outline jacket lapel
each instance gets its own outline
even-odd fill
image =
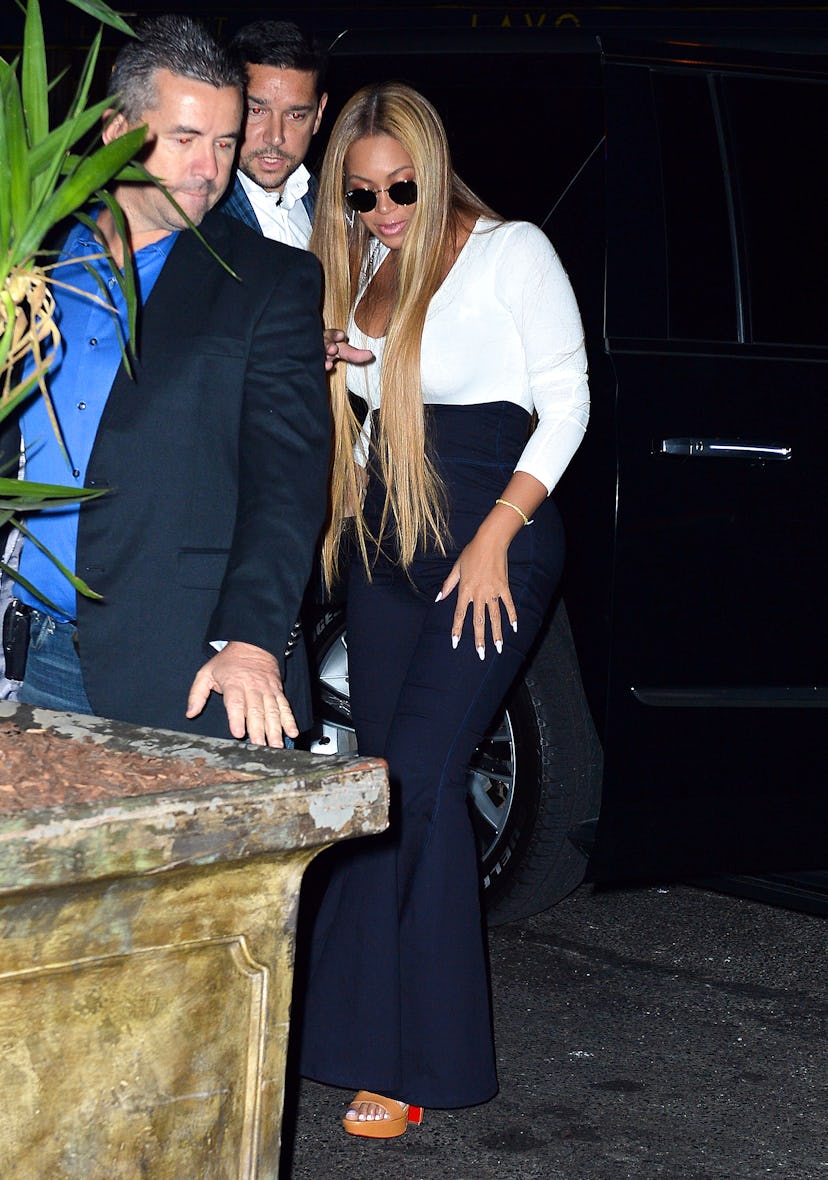
[[[220,203],[219,211],[234,217],[261,234],[261,228],[249,199],[236,174],[234,179],[234,183]]]
[[[122,361],[112,386],[104,413],[109,426],[119,422],[121,412],[135,397],[136,386],[141,380],[146,363],[157,366],[189,336],[196,308],[191,297],[192,292],[203,294],[212,288],[219,263],[192,231],[182,229],[165,263],[144,308],[139,311],[138,325],[137,356],[134,362],[135,379],[129,376]],[[233,224],[214,211],[207,215],[199,228],[201,234],[221,259]]]

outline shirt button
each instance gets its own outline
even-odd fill
[[[89,341],[90,346],[93,347],[97,346],[98,342],[97,338],[93,337],[92,336]]]
[[[78,478],[80,476],[80,472],[79,469],[74,469],[72,473],[74,478]]]
[[[84,410],[87,408],[87,404],[83,401],[82,401],[78,403],[77,408],[80,410]]]

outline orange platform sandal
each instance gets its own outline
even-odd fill
[[[392,1138],[402,1135],[410,1124],[421,1124],[423,1119],[423,1107],[403,1103],[368,1091],[359,1091],[351,1101],[349,1111],[353,1111],[357,1104],[370,1103],[380,1106],[385,1112],[384,1116],[370,1118],[344,1117],[342,1123],[345,1130],[350,1134],[362,1137],[381,1139]]]

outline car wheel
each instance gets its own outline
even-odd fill
[[[561,602],[525,674],[513,687],[503,707],[476,750],[469,765],[468,786],[472,817],[479,843],[481,872],[488,923],[496,925],[535,913],[562,899],[583,880],[587,857],[569,838],[568,833],[581,823],[597,816],[600,799],[601,751],[585,699],[565,609]],[[317,671],[318,723],[309,746],[313,752],[327,754],[356,752],[356,740],[352,729],[348,685],[347,635],[343,608],[326,609],[312,632],[312,655]]]

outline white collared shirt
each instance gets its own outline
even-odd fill
[[[264,236],[301,249],[307,249],[311,233],[311,223],[302,200],[308,189],[310,174],[304,165],[300,165],[290,176],[286,182],[282,193],[267,191],[239,170],[238,177],[243,188],[250,201]]]
[[[529,473],[552,490],[583,437],[589,410],[586,352],[580,315],[566,272],[543,231],[526,222],[497,223],[481,217],[430,304],[422,336],[421,380],[424,403],[436,405],[463,405],[510,401],[538,414],[538,422],[515,468]],[[357,327],[352,312],[348,330],[350,343],[359,348],[369,348],[377,359],[367,365],[347,366],[348,388],[365,399],[372,410],[379,408],[384,340],[368,336]],[[365,463],[371,420],[370,414],[355,458]],[[380,246],[372,257],[374,273],[388,251]]]

